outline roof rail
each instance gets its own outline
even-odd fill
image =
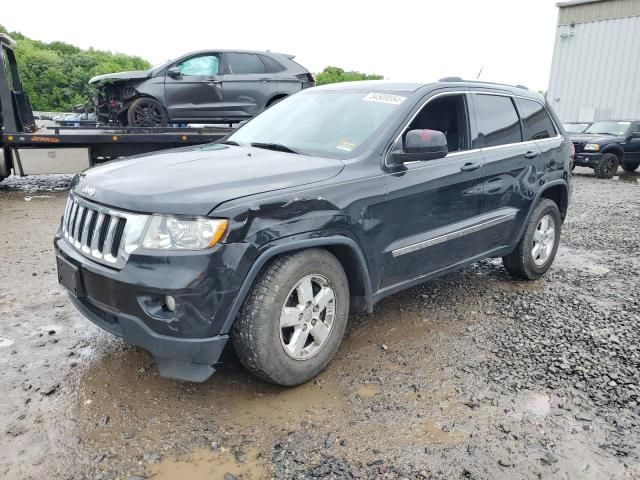
[[[525,86],[521,84],[516,84],[515,87],[520,88],[526,90],[527,90],[529,89]]]
[[[8,34],[0,33],[0,44],[4,44],[12,48],[16,46],[16,41],[11,38]]]
[[[448,77],[444,77],[438,80],[440,82],[460,82],[465,81],[460,77],[455,76],[452,76]]]

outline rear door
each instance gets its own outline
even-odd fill
[[[205,53],[192,56],[181,60],[173,66],[179,68],[180,74],[175,76],[165,75],[165,103],[171,120],[193,121],[214,119],[218,116],[222,107],[222,87],[220,74],[220,55],[216,53]]]
[[[515,105],[515,99],[512,95],[482,91],[474,91],[473,96],[480,142],[485,162],[483,170],[483,196],[482,209],[485,214],[491,214],[501,218],[501,222],[485,230],[482,242],[495,247],[512,245],[531,205],[545,171],[545,161],[540,149],[534,141],[523,141],[521,121]]]
[[[223,97],[227,116],[240,119],[251,117],[261,112],[271,98],[277,94],[277,74],[267,67],[258,54],[251,53],[230,52],[223,54]]]

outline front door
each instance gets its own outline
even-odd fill
[[[223,91],[226,113],[227,117],[239,119],[251,117],[261,112],[266,106],[268,101],[278,93],[277,80],[277,75],[267,69],[259,55],[251,53],[230,52],[224,54],[223,60],[224,84]]]
[[[480,149],[471,149],[473,133],[470,128],[469,101],[468,95],[463,92],[439,93],[430,98],[410,123],[403,134],[412,129],[429,129],[442,131],[447,137],[449,153],[445,158],[406,164],[402,170],[387,177],[387,200],[377,207],[379,217],[385,226],[381,233],[385,238],[381,239],[384,268],[381,288],[385,290],[397,288],[408,281],[431,274],[469,259],[482,252],[477,247],[477,225],[488,220],[481,217],[482,188],[481,180],[483,159]]]
[[[640,163],[640,122],[634,122],[631,126],[628,135],[628,140],[624,148],[624,158],[626,162],[631,163]]]
[[[181,61],[174,66],[179,70],[179,74],[171,75],[167,74],[165,78],[165,101],[171,122],[181,121],[188,122],[204,121],[219,118],[223,99],[222,94],[223,90],[221,76],[219,75],[220,61],[219,55],[214,53],[207,53],[190,57]]]

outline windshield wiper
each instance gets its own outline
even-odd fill
[[[297,154],[301,154],[301,153],[285,145],[277,143],[272,143],[254,142],[250,144],[253,147],[267,149],[271,150],[284,152]]]

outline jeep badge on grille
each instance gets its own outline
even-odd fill
[[[84,188],[83,186],[82,193],[85,195],[91,197],[96,193],[96,189],[93,187],[89,186],[85,186]]]

